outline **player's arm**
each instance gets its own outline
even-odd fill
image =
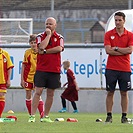
[[[22,63],[21,74],[21,81],[20,85],[24,88],[25,88],[25,84],[24,80],[23,76],[24,78],[24,74],[25,64]]]
[[[117,53],[118,52],[125,55],[126,54],[131,54],[133,50],[133,46],[128,46],[130,47],[122,48],[118,47],[117,49]],[[115,48],[114,47],[114,49],[115,49]]]
[[[38,50],[39,54],[43,54],[43,52],[47,46],[50,40],[51,36],[51,30],[48,28],[47,27],[45,31],[47,35],[43,41],[38,44]]]
[[[64,41],[62,37],[60,39],[60,44],[57,46],[46,50],[45,53],[49,54],[62,52],[64,49]]]
[[[105,45],[105,50],[107,54],[112,55],[125,55],[123,53],[119,52],[117,51],[119,50],[115,50],[115,47],[111,47],[110,45]]]
[[[57,46],[46,50],[47,55],[48,54],[55,53],[62,52],[63,48],[62,46]]]
[[[8,89],[9,86],[10,88],[11,83],[10,80],[11,76],[12,68],[9,68],[7,72],[8,72],[8,77],[6,85]]]

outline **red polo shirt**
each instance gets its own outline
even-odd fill
[[[117,32],[116,33],[116,28],[114,28],[114,29],[107,32],[106,33],[104,39],[104,46],[109,45],[112,47],[113,47],[117,46],[121,48],[125,48],[129,46],[133,46],[133,33],[128,31],[125,28],[124,31],[123,35],[119,36]],[[108,69],[122,71],[130,72],[131,71],[130,62],[130,54],[128,54],[124,55],[116,56],[112,55],[108,55],[107,65],[106,68]]]
[[[59,51],[58,53],[48,54],[38,54],[37,59],[37,66],[36,70],[47,72],[51,72],[60,73],[61,69],[61,56]],[[55,33],[51,36],[50,41],[47,47],[46,46],[46,50],[51,48],[59,46],[63,47],[64,50],[64,44],[63,37],[59,34],[57,32],[53,32]],[[38,44],[44,40],[46,36],[46,33],[44,32],[40,34],[39,34],[36,40],[37,41],[37,45]]]

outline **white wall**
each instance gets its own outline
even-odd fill
[[[101,87],[101,76],[99,71],[100,69],[100,49],[96,48],[94,49],[93,47],[92,49],[88,48],[66,48],[64,52],[62,52],[62,61],[67,59],[71,62],[71,66],[70,68],[74,71],[79,87],[88,88],[92,87],[95,88],[95,87],[97,88]],[[23,58],[24,51],[27,50],[24,48],[7,48],[6,50],[9,52],[13,60],[15,66],[13,70],[12,81],[12,87],[20,87],[20,79],[21,65]],[[102,48],[103,55],[102,60],[103,66],[103,72],[104,74],[106,60],[106,56],[104,51]],[[61,75],[61,79],[62,83],[66,82],[66,76],[64,71],[62,67]],[[104,76],[102,76],[102,79],[104,79]]]
[[[85,47],[77,48],[67,47],[62,53],[62,61],[68,59],[71,63],[71,67],[69,67],[73,70],[77,80],[79,87],[84,88],[99,88],[104,87],[105,89],[105,78],[104,76],[107,58],[107,54],[105,52],[104,48],[97,48],[89,47],[83,46]],[[9,52],[13,60],[14,66],[15,66],[13,70],[11,81],[12,85],[10,86],[15,87],[20,87],[20,80],[21,64],[23,59],[24,51],[28,48],[3,48]],[[62,84],[66,82],[66,75],[62,67],[61,74],[61,80]],[[132,74],[133,72],[133,61],[131,56],[131,60]],[[100,70],[102,70],[102,74],[101,75]],[[133,74],[132,77],[133,79]],[[101,52],[101,56],[100,54]],[[75,45],[76,47],[76,44]]]
[[[85,112],[102,113],[106,113],[105,105],[106,97],[106,91],[104,90],[80,90],[79,93],[79,100],[77,103],[76,101],[79,112]],[[25,104],[25,90],[23,89],[9,89],[6,96],[6,103],[5,110],[3,111],[7,112],[8,110],[12,110],[15,112],[27,112],[27,110]],[[56,90],[55,92],[54,101],[51,110],[51,112],[57,112],[62,108],[61,103],[61,101],[60,96],[63,91],[64,90]],[[113,113],[121,113],[120,99],[120,95],[118,90],[117,92],[116,90],[114,100]],[[129,91],[129,113],[133,113],[133,91]],[[73,110],[70,102],[67,102],[67,108],[69,112],[73,112]],[[42,98],[45,102],[46,95],[45,90],[44,90],[42,96]]]

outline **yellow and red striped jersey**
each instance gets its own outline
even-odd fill
[[[14,66],[10,58],[10,56],[8,52],[0,48],[0,84],[6,84],[6,82],[8,78],[8,71],[9,69],[14,67]]]
[[[24,77],[24,81],[28,82],[33,83],[34,76],[36,69],[37,55],[37,53],[36,53],[30,48],[26,50],[24,55],[23,64],[25,64],[24,71],[24,75],[23,73]]]

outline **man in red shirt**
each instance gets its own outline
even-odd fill
[[[121,101],[122,112],[121,123],[127,123],[128,121],[127,117],[126,117],[128,109],[128,93],[127,91],[131,89],[131,75],[130,56],[131,52],[132,54],[133,46],[133,33],[132,33],[128,31],[124,28],[125,18],[125,14],[122,12],[117,12],[116,14],[115,12],[114,18],[116,27],[113,29],[105,33],[104,44],[107,55],[108,53],[108,57],[105,75],[106,79],[106,89],[108,93],[107,92],[106,103],[107,117],[105,122],[109,122],[112,123],[112,114],[113,100],[115,89],[117,83],[118,81],[119,89],[120,89]]]
[[[35,113],[38,105],[39,99],[42,93],[44,87],[47,88],[46,92],[47,94],[45,106],[45,114],[44,118],[41,118],[41,122],[53,122],[48,116],[53,102],[53,98],[55,89],[60,87],[61,85],[60,81],[61,63],[61,57],[60,53],[62,52],[64,48],[64,44],[63,37],[55,31],[56,27],[56,20],[52,17],[50,17],[46,19],[45,24],[45,28],[46,28],[44,32],[38,35],[36,41],[38,45],[39,51],[39,53],[37,57],[37,64],[36,71],[34,79],[35,89],[35,94],[33,98],[32,107],[32,111],[31,115],[29,119],[30,122],[35,122]]]

